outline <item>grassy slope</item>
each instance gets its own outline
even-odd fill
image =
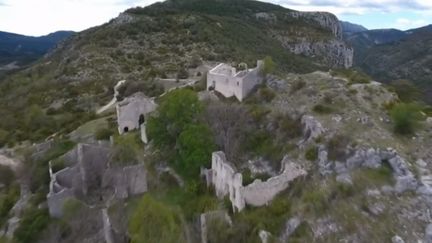
[[[10,76],[0,82],[0,115],[5,118],[0,121],[0,129],[6,131],[8,140],[39,140],[56,132],[68,132],[94,117],[91,113],[95,107],[108,101],[112,96],[112,87],[118,80],[125,79],[132,81],[147,80],[152,83],[153,77],[174,76],[180,68],[193,66],[194,60],[247,62],[252,67],[258,59],[270,54],[276,62],[280,71],[286,71],[304,73],[320,68],[314,60],[292,54],[284,49],[280,44],[271,37],[270,30],[284,30],[285,34],[299,37],[307,35],[314,39],[332,37],[330,31],[322,29],[313,21],[300,18],[294,18],[284,15],[292,11],[275,5],[259,2],[238,0],[227,3],[222,1],[187,1],[155,4],[142,9],[133,9],[126,11],[134,17],[132,21],[122,23],[117,19],[101,26],[89,29],[75,35],[49,55],[30,68]],[[275,23],[257,20],[254,13],[270,11],[280,17]],[[47,114],[48,106],[58,100],[65,102],[62,108]],[[32,130],[29,126],[34,121],[38,121]],[[37,111],[33,114],[30,109]]]

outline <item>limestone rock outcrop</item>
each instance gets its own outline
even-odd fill
[[[303,130],[304,138],[300,143],[300,144],[307,143],[311,142],[321,136],[325,131],[321,123],[312,116],[307,115],[303,115],[301,119],[301,123],[303,126]]]

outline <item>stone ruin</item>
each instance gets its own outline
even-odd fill
[[[257,179],[252,183],[243,187],[242,174],[237,172],[232,164],[228,162],[223,152],[219,151],[212,154],[212,165],[211,169],[202,169],[202,175],[205,176],[208,186],[212,185],[215,187],[216,195],[219,199],[223,199],[227,194],[233,206],[233,212],[240,212],[244,208],[246,204],[254,206],[262,206],[268,204],[279,193],[288,188],[290,182],[301,176],[305,176],[307,172],[297,164],[290,161],[287,156],[284,157],[281,163],[282,164],[281,173],[264,181]]]
[[[65,168],[59,171],[54,173],[50,161],[50,190],[47,197],[49,212],[52,217],[61,217],[63,213],[63,207],[66,201],[70,199],[77,199],[83,201],[89,201],[90,196],[101,195],[96,201],[102,201],[114,199],[123,199],[132,196],[141,194],[147,191],[146,171],[143,164],[121,167],[110,167],[109,162],[110,148],[105,146],[86,144],[78,144],[74,149],[59,158],[64,160]]]
[[[154,99],[146,97],[142,92],[138,92],[118,103],[116,107],[117,118],[118,126],[118,130],[120,134],[136,129],[146,130],[144,125],[145,121],[145,116],[149,113],[154,111],[157,107],[157,105],[154,101]]]
[[[257,60],[257,67],[240,71],[237,71],[236,68],[224,63],[221,63],[212,69],[207,73],[207,90],[215,90],[219,92],[226,97],[230,97],[235,96],[241,102],[253,89],[257,85],[262,82],[263,78],[260,72],[263,67],[264,63],[262,60]]]

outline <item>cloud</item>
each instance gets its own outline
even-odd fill
[[[421,27],[427,25],[428,23],[426,20],[422,19],[413,20],[405,18],[400,18],[396,20],[396,22],[395,26],[400,29],[408,29]]]
[[[372,11],[377,12],[386,12],[409,11],[424,11],[432,9],[432,1],[428,0],[275,0],[271,1],[286,7],[303,10],[306,9],[333,10],[334,13],[339,14],[360,14],[367,13]]]

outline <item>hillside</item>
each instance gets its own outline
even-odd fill
[[[319,12],[299,12],[271,4],[246,0],[169,0],[146,7],[129,9],[107,23],[73,35],[31,65],[0,80],[0,243],[263,243],[330,242],[377,243],[432,242],[432,108],[421,103],[410,103],[418,92],[402,80],[397,88],[377,82],[359,70],[351,69],[353,50],[344,40],[344,32],[338,19],[332,14]],[[360,36],[364,32],[354,33],[371,49],[404,43],[408,38],[376,45],[377,40],[388,41],[384,35]],[[428,31],[424,30],[406,34],[422,41]],[[370,62],[386,61],[386,55]]]
[[[70,36],[75,32],[68,31],[61,31],[55,32],[45,36],[33,37],[21,35],[5,32],[0,32],[0,67],[8,64],[13,63],[17,66],[23,66],[32,62],[43,56],[45,54],[50,50],[55,47],[56,44]]]
[[[344,35],[348,35],[348,36],[355,33],[367,31],[368,29],[361,25],[356,24],[345,21],[340,21],[340,23],[341,23]]]
[[[87,30],[74,35],[30,68],[1,81],[0,89],[1,95],[0,110],[3,116],[9,118],[0,122],[0,128],[20,141],[30,137],[39,139],[58,131],[59,127],[64,131],[68,131],[88,117],[88,112],[93,111],[111,99],[113,84],[123,79],[133,82],[141,83],[141,90],[151,96],[159,92],[164,79],[185,79],[203,74],[209,63],[220,61],[238,63],[244,62],[252,67],[258,59],[270,56],[277,62],[279,71],[304,73],[331,67],[349,67],[352,62],[352,50],[342,41],[342,30],[336,17],[328,13],[299,12],[283,8],[279,6],[255,1],[215,1],[185,0],[160,2],[144,8],[130,9],[108,23]],[[26,123],[28,110],[45,111],[49,108],[50,114],[47,119],[51,126],[40,133],[28,133]]]
[[[432,103],[432,82],[432,72],[430,68],[432,64],[432,55],[430,48],[432,41],[432,29],[430,25],[425,27],[406,31],[390,30],[385,31],[380,30],[357,33],[346,40],[351,43],[356,51],[355,52],[354,63],[364,71],[371,75],[377,80],[387,83],[399,79],[408,79],[425,92],[425,100]]]

